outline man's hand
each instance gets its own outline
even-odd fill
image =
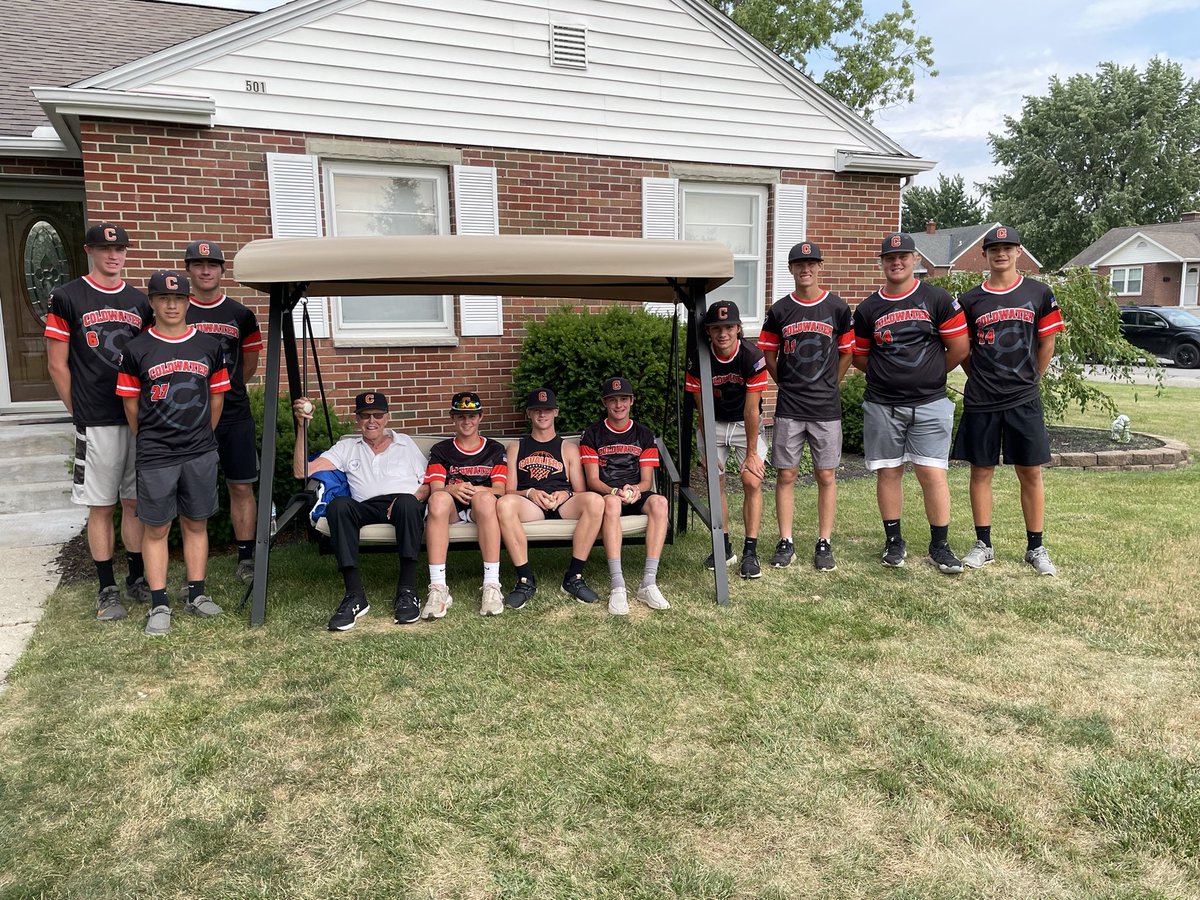
[[[309,398],[305,397],[301,397],[293,401],[292,408],[295,418],[302,423],[306,423],[312,420],[314,416],[315,407]]]
[[[447,486],[446,489],[456,500],[465,505],[469,505],[475,493],[482,488],[463,480]]]
[[[761,480],[765,478],[765,462],[753,450],[748,450],[744,461],[741,468],[743,472],[748,472]]]
[[[619,490],[618,494],[623,505],[632,505],[642,498],[642,492],[639,485],[633,484],[628,484]]]

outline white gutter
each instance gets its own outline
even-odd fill
[[[937,161],[908,156],[838,149],[836,153],[835,164],[835,172],[852,172],[872,174],[905,175],[913,175],[930,170],[936,165]]]
[[[32,87],[31,91],[42,107],[67,151],[66,155],[78,157],[80,153],[79,138],[79,118],[83,116],[101,118],[111,118],[210,127],[214,124],[216,105],[212,97],[141,93],[110,90],[45,87]]]
[[[50,138],[11,136],[0,136],[0,157],[29,157],[38,158],[73,157],[74,155],[63,141],[57,137]]]

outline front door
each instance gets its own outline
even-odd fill
[[[10,402],[44,401],[57,399],[57,395],[48,375],[44,333],[50,290],[86,272],[83,244],[84,221],[83,204],[63,201],[2,199],[0,203],[0,303],[2,307]]]

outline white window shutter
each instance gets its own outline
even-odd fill
[[[494,167],[456,165],[454,169],[455,222],[457,235],[497,235],[499,230],[496,171]],[[501,296],[482,296],[462,295],[459,299],[462,336],[494,336],[503,334],[503,302]]]
[[[646,177],[642,179],[643,195],[643,238],[652,239],[679,240],[681,231],[679,200],[679,179]],[[643,303],[645,311],[662,316],[671,316],[675,314],[675,303]]]
[[[319,237],[323,234],[317,157],[312,155],[267,153],[266,158],[271,209],[272,233],[273,238],[308,237]],[[323,297],[308,297],[308,307],[313,337],[328,338],[330,334],[327,299]],[[302,306],[299,302],[293,310],[293,322],[297,336],[302,334]]]
[[[788,267],[788,256],[792,247],[806,239],[806,205],[807,189],[804,185],[775,185],[774,220],[774,239],[772,277],[773,297],[777,298],[792,290],[794,282]]]

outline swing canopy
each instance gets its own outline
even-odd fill
[[[268,324],[260,498],[273,495],[281,356],[285,359],[291,396],[299,396],[302,390],[291,311],[302,296],[490,295],[687,304],[693,329],[699,335],[708,293],[733,278],[734,264],[730,249],[718,242],[575,236],[492,235],[488,236],[388,236],[268,239],[251,242],[241,249],[234,261],[234,276],[242,284],[270,295]],[[270,546],[270,502],[259,503],[251,625],[265,622]],[[686,485],[680,491],[709,524],[715,553],[723,548],[724,535],[719,517],[710,517],[708,510],[721,508],[714,444],[707,444],[708,509],[693,501]],[[700,392],[700,411],[708,434],[715,428],[711,392]],[[716,567],[716,602],[728,602],[728,586],[724,567]],[[702,382],[712,377],[708,354],[699,354]]]

